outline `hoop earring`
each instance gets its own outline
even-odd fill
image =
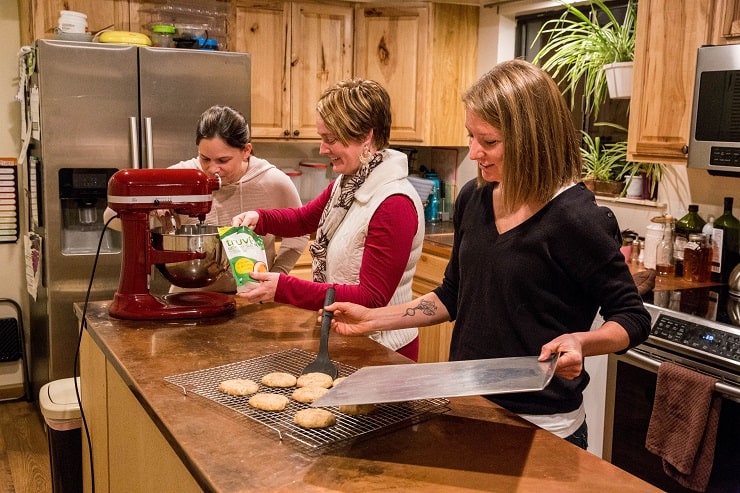
[[[371,160],[373,156],[368,145],[365,145],[362,150],[362,152],[359,158],[360,162],[363,166],[366,166]]]

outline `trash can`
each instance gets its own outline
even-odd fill
[[[81,417],[80,410],[76,395],[74,378],[67,378],[50,382],[42,387],[39,394],[40,407],[46,426],[49,446],[52,486],[53,493],[75,493],[82,492],[82,470]],[[76,382],[79,388],[79,376]]]

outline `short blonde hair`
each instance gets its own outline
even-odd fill
[[[347,145],[351,142],[361,142],[372,130],[373,136],[372,140],[376,151],[382,150],[388,147],[391,127],[391,112],[390,97],[385,89],[377,82],[358,78],[342,81],[325,90],[317,104],[317,111],[329,130],[333,133],[342,144]]]
[[[517,59],[498,64],[471,86],[463,95],[464,107],[501,132],[504,145],[504,161],[502,183],[504,206],[510,211],[526,203],[545,204],[562,186],[579,181],[581,174],[581,156],[578,137],[571,118],[570,110],[557,85],[545,71],[526,61]],[[478,180],[481,186],[483,182],[479,169]]]

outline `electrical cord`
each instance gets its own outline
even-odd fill
[[[83,330],[87,330],[86,319],[86,315],[95,274],[102,244],[106,232],[110,223],[119,216],[117,214],[107,220],[103,227],[97,247],[86,295],[80,320],[80,325],[74,362],[73,371],[73,380],[75,388],[76,399],[78,404],[88,446],[88,452],[90,464],[91,484],[91,492],[95,493],[95,479],[93,457],[93,451],[91,439],[87,421],[84,411],[82,403],[77,379],[78,375],[77,371],[79,363],[80,348]]]

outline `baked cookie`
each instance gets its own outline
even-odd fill
[[[336,386],[347,378],[348,377],[337,377],[333,382],[332,387]]]
[[[299,387],[319,386],[327,389],[331,387],[333,383],[333,379],[331,376],[324,373],[316,372],[304,374],[298,377],[296,384]]]
[[[256,393],[249,399],[248,404],[252,407],[265,411],[281,411],[285,409],[289,401],[287,397],[282,395],[269,393]]]
[[[322,396],[322,395],[328,391],[326,388],[317,386],[308,386],[306,387],[300,387],[293,391],[291,397],[295,400],[299,402],[306,403],[310,403]]]
[[[341,405],[337,407],[339,411],[345,414],[357,416],[362,415],[366,415],[372,413],[375,409],[375,404],[359,404],[357,405]]]
[[[259,385],[254,381],[247,379],[229,379],[221,382],[218,387],[219,391],[226,394],[236,396],[244,396],[256,393],[259,389]]]
[[[294,375],[284,372],[273,372],[262,376],[261,383],[269,387],[285,388],[292,387],[296,385],[296,378]]]
[[[309,408],[298,411],[293,418],[295,424],[304,428],[325,428],[336,424],[336,418],[330,411],[323,409],[313,408]]]

